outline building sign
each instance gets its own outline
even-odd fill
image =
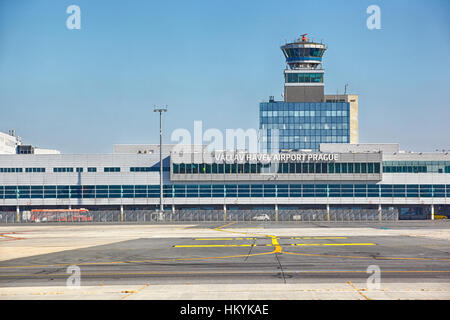
[[[216,154],[215,157],[216,162],[283,162],[333,162],[339,160],[339,154],[335,153],[288,153],[270,154],[266,153],[256,154],[226,154],[222,153],[220,154]]]

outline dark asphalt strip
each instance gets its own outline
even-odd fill
[[[281,273],[284,283],[285,284],[286,284],[286,280],[283,268],[280,261],[278,257],[279,253],[275,253],[275,256],[277,261],[279,265],[280,271],[281,269]]]

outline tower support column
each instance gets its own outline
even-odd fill
[[[434,204],[431,204],[431,220],[434,220]]]

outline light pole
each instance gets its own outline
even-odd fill
[[[160,108],[154,107],[154,112],[159,112],[160,114],[160,214],[161,216],[164,210],[163,203],[163,172],[162,153],[162,114],[163,112],[167,112],[167,104],[165,108]]]

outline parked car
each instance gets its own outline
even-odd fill
[[[255,216],[251,219],[253,220],[258,221],[269,221],[270,219],[269,215],[265,214],[260,214]]]
[[[292,216],[292,219],[295,221],[301,221],[302,219],[302,215],[298,214],[296,214]]]

